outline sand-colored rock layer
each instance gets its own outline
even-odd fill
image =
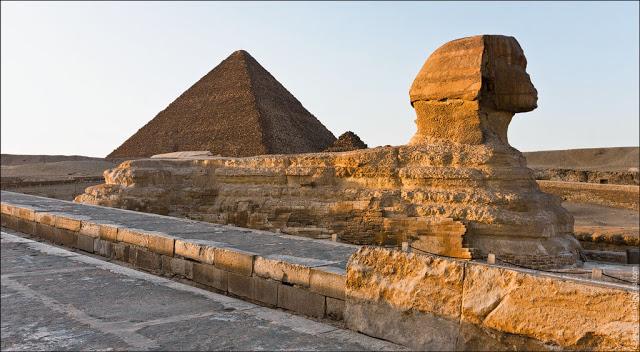
[[[538,191],[534,180],[519,154],[487,147],[453,144],[446,146],[413,146],[378,148],[354,152],[266,156],[250,158],[212,158],[200,160],[148,159],[129,161],[105,173],[106,184],[90,188],[76,201],[181,216],[208,221],[316,237],[327,237],[334,233],[347,242],[367,244],[416,239],[421,235],[420,225],[434,218],[450,218],[464,223],[467,229],[465,236],[466,246],[477,250],[480,256],[490,252],[519,257],[526,253],[551,258],[550,264],[569,264],[575,261],[575,244],[570,235],[573,224],[571,216],[561,208],[558,199]]]

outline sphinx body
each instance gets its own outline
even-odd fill
[[[76,201],[157,213],[313,237],[328,237],[335,232],[342,241],[360,244],[413,242],[415,248],[439,254],[465,258],[482,257],[492,252],[499,258],[520,264],[541,267],[558,267],[578,263],[580,246],[572,236],[573,217],[561,207],[559,199],[540,191],[521,153],[508,144],[507,128],[514,113],[534,110],[537,102],[537,93],[526,72],[526,59],[517,41],[511,37],[485,35],[461,39],[447,43],[431,55],[421,70],[410,90],[410,100],[416,111],[418,130],[407,146],[383,147],[346,152],[262,156],[243,158],[207,157],[188,159],[146,159],[126,161],[114,169],[105,171],[105,184],[88,188]]]

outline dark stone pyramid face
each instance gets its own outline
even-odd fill
[[[233,53],[186,91],[106,158],[124,158],[147,157],[156,154],[192,150],[207,150],[216,155],[241,157],[266,154],[320,152],[335,141],[334,135],[303,107],[301,103],[252,57],[245,51],[240,50]]]

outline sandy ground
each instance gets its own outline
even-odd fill
[[[72,200],[90,186],[102,183],[104,170],[115,167],[117,162],[109,161],[99,158],[92,158],[80,156],[21,155],[2,154],[1,159],[0,174],[2,182],[2,189],[17,192],[66,200]],[[46,182],[41,185],[37,182]]]
[[[628,227],[640,227],[640,214],[634,210],[613,208],[594,204],[577,203],[569,202],[564,202],[563,205],[574,217],[576,226],[605,226]]]
[[[10,177],[18,177],[25,181],[45,181],[71,179],[79,177],[102,176],[104,170],[117,166],[113,162],[102,160],[79,160],[77,161],[61,161],[12,165],[2,165],[0,169],[0,174],[3,178]]]

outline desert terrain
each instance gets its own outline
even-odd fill
[[[77,195],[82,193],[85,188],[102,182],[103,171],[118,164],[114,161],[108,161],[102,158],[96,158],[81,156],[44,155],[24,155],[2,154],[1,159],[0,180],[2,189],[23,193],[66,200],[72,200]]]
[[[528,165],[531,169],[563,169],[589,170],[602,171],[627,171],[634,167],[636,172],[640,163],[640,148],[636,147],[612,147],[610,148],[596,148],[542,151],[528,152],[523,153],[527,159]]]

